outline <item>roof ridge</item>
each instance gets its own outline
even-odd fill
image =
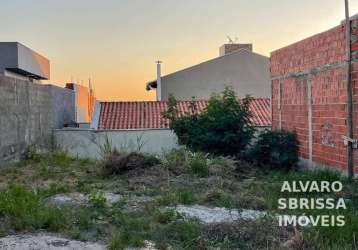
[[[100,103],[135,103],[166,103],[169,101],[162,101],[148,100],[150,101],[145,100],[141,101],[101,101],[99,100]],[[197,99],[193,100],[177,100],[177,102],[193,102],[191,101],[198,102],[207,102],[211,99]],[[263,99],[266,100],[270,100],[270,98],[268,97],[252,97],[252,100],[259,100]]]

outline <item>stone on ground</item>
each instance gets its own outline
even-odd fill
[[[47,200],[47,203],[51,205],[57,206],[76,205],[85,205],[88,201],[88,197],[81,193],[75,192],[74,193],[62,194],[58,194],[51,197]]]
[[[265,216],[266,214],[265,212],[261,211],[247,209],[237,210],[239,209],[215,208],[211,208],[203,206],[198,205],[190,206],[179,205],[174,208],[177,212],[187,218],[195,218],[204,223],[223,223],[232,222],[236,220],[242,219],[251,220],[255,220]]]
[[[68,205],[75,206],[80,206],[87,205],[89,201],[89,195],[85,195],[81,193],[75,192],[71,193],[63,194],[58,194],[51,197],[47,200],[47,204],[57,206],[64,206]],[[106,204],[109,206],[113,205],[114,203],[118,202],[123,198],[121,195],[112,193],[110,192],[104,192],[103,194],[106,200]]]
[[[0,239],[0,249],[5,250],[23,250],[27,249],[36,250],[104,250],[106,249],[105,245],[89,242],[83,242],[49,235],[39,234],[37,235],[13,235],[1,238]]]

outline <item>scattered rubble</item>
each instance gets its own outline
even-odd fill
[[[105,250],[106,246],[101,244],[90,242],[83,242],[49,235],[39,234],[37,235],[13,235],[1,238],[0,239],[0,249],[7,250],[22,250],[26,249],[37,250],[75,250],[73,249],[80,250]]]
[[[41,234],[32,235],[28,234],[23,235],[12,235],[0,238],[0,249],[5,250],[22,250],[26,249],[37,250],[104,250],[108,248],[103,244],[91,242],[85,242],[68,239],[51,235]],[[138,248],[127,248],[124,250],[156,250],[154,242],[148,241],[144,241],[144,247]]]
[[[261,211],[245,209],[240,210],[236,209],[218,208],[211,208],[203,206],[198,205],[190,206],[179,205],[174,208],[177,212],[185,217],[190,218],[195,218],[204,223],[220,223],[231,222],[239,219],[254,220],[264,217],[268,213]]]
[[[89,195],[81,194],[83,193],[74,192],[72,193],[62,194],[58,194],[51,197],[47,199],[47,204],[57,206],[64,206],[68,205],[75,206],[82,206],[87,205],[90,199]],[[122,199],[121,195],[108,192],[104,192],[103,195],[106,200],[106,204],[109,206],[113,205],[114,203],[118,202]]]
[[[82,206],[87,205],[90,199],[89,195],[81,194],[83,193],[74,192],[73,193],[63,194],[58,194],[51,197],[47,199],[47,204],[57,206]],[[103,195],[106,200],[107,206],[111,206],[116,203],[125,200],[130,208],[138,208],[141,204],[153,201],[154,198],[146,196],[132,196],[126,197],[122,195],[109,192],[104,192]]]
[[[57,206],[66,206],[70,205],[75,206],[79,206],[84,205],[88,203],[88,197],[81,193],[75,192],[71,193],[65,194],[58,194],[51,197],[47,200],[47,204]]]

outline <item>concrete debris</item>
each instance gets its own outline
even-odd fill
[[[254,220],[264,217],[268,213],[261,211],[247,209],[237,210],[239,209],[215,208],[211,208],[203,206],[197,205],[191,206],[177,205],[174,209],[180,214],[187,218],[195,218],[204,223],[221,223],[232,222],[239,219]]]
[[[90,197],[89,195],[85,195],[81,193],[75,192],[74,193],[62,194],[58,194],[51,197],[47,199],[47,204],[57,206],[64,206],[68,205],[75,206],[81,206],[89,204]],[[139,206],[143,203],[146,203],[154,200],[154,198],[146,196],[131,196],[127,198],[119,194],[115,194],[110,192],[104,192],[103,195],[106,200],[107,206],[111,206],[115,203],[119,202],[123,200],[127,202],[129,206],[135,208]]]
[[[81,193],[75,192],[74,193],[62,194],[58,194],[51,197],[47,200],[47,204],[57,206],[66,206],[70,205],[75,206],[79,206],[84,205],[88,203],[88,197]]]
[[[87,205],[90,199],[90,195],[85,195],[81,193],[75,192],[74,193],[60,194],[55,195],[51,197],[47,200],[47,204],[51,205],[60,206],[64,206],[68,205],[75,206],[80,206]],[[108,192],[104,192],[103,195],[106,200],[106,204],[109,206],[113,205],[114,203],[118,202],[122,199],[121,195]]]
[[[104,250],[108,248],[103,244],[91,242],[85,242],[67,239],[66,238],[58,237],[52,235],[40,234],[34,235],[27,234],[23,235],[12,235],[0,238],[0,250],[22,250],[26,249],[37,250]],[[154,242],[148,241],[144,241],[144,247],[136,248],[125,248],[125,250],[156,250]]]
[[[1,238],[0,239],[0,249],[5,250],[22,250],[26,249],[37,250],[105,250],[106,246],[101,244],[90,242],[84,242],[58,237],[53,236],[49,235],[39,234],[37,235],[13,235]]]

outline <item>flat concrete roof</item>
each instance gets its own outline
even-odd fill
[[[45,57],[41,55],[33,50],[18,42],[0,42],[0,69],[2,72],[6,70],[18,74],[36,79],[48,80],[50,77],[50,61]]]

